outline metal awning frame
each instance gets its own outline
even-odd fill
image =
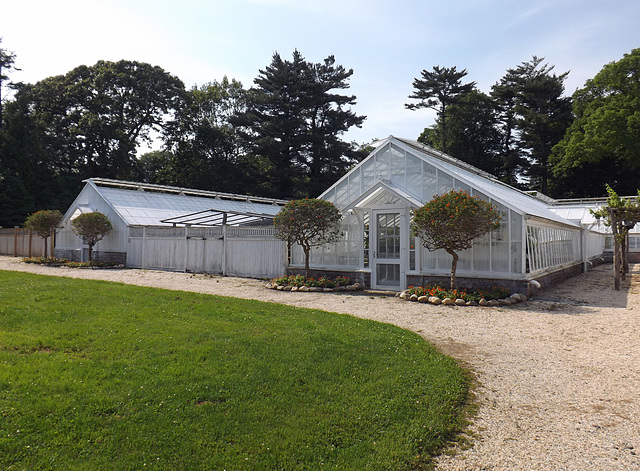
[[[208,227],[228,225],[236,226],[254,224],[273,220],[275,215],[271,214],[252,212],[224,211],[220,210],[210,209],[161,220],[161,223],[171,224],[175,227],[179,225],[186,226],[204,226]]]

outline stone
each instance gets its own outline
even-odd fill
[[[401,299],[405,299],[405,300],[409,298],[410,296],[407,290],[400,292],[399,296]]]
[[[445,298],[442,302],[443,305],[455,305],[455,301],[453,299],[449,298]]]
[[[284,286],[283,289],[285,291],[291,291],[292,289],[292,287],[290,286]]]
[[[298,288],[298,291],[303,292],[309,292],[310,289],[306,286],[302,286]]]
[[[273,289],[274,287],[272,283],[267,283],[265,286],[266,289]]]
[[[488,302],[485,298],[481,298],[478,303],[481,306],[488,306]]]
[[[357,290],[358,290],[362,288],[361,284],[356,282],[356,283],[353,284],[353,285],[356,291]]]
[[[475,301],[468,301],[466,304],[466,306],[478,306],[478,303]]]
[[[438,297],[436,296],[432,296],[428,298],[430,304],[438,305],[442,304],[442,300]]]
[[[311,292],[323,292],[323,288],[321,287],[310,287],[309,290]]]
[[[491,307],[495,307],[500,305],[500,302],[497,300],[494,299],[487,302],[487,305]]]
[[[417,302],[418,300],[418,296],[414,294],[409,297],[409,300],[413,302]]]
[[[418,302],[421,303],[427,303],[429,298],[428,296],[419,296],[418,298]]]
[[[463,299],[459,298],[454,301],[456,305],[462,306],[466,305],[466,301]]]
[[[499,300],[499,305],[504,306],[508,306],[512,304],[510,300],[508,299],[503,299]]]
[[[276,289],[281,291],[284,290],[284,286],[278,285],[276,288]]]
[[[323,287],[323,292],[332,292],[335,290],[332,288],[325,287],[324,289]]]
[[[522,302],[524,302],[528,300],[528,297],[526,295],[522,294],[520,294],[520,298]]]
[[[356,291],[356,287],[353,285],[349,285],[345,287],[345,290],[348,291]]]

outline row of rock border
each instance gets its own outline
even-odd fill
[[[463,299],[441,298],[434,296],[418,296],[415,294],[411,294],[406,290],[396,295],[400,298],[411,302],[426,303],[436,305],[479,306],[487,307],[504,306],[508,306],[526,301],[528,298],[524,294],[514,293],[507,298],[496,300],[486,300],[483,298],[478,301],[466,301]]]
[[[333,288],[314,287],[310,287],[304,286],[299,287],[287,285],[280,285],[276,283],[269,283],[265,285],[265,289],[270,289],[282,291],[303,292],[326,292],[357,291],[362,289],[360,283],[355,283],[351,285],[343,286],[337,286]]]

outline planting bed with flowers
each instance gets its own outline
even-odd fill
[[[97,261],[80,262],[72,261],[63,258],[47,257],[29,257],[21,259],[25,263],[73,268],[105,268],[122,267],[122,265]]]
[[[446,289],[439,286],[429,287],[418,287],[410,286],[409,288],[398,295],[402,299],[417,302],[450,305],[485,306],[509,305],[524,301],[527,299],[524,295],[516,293],[510,294],[506,288],[500,287],[495,287],[488,289],[478,289],[471,291],[460,289]]]
[[[288,291],[300,291],[305,292],[310,291],[314,292],[329,291],[355,291],[361,288],[360,283],[352,283],[350,278],[342,276],[338,276],[334,278],[324,277],[316,278],[310,277],[306,277],[302,275],[290,275],[276,278],[266,285],[265,287],[269,289],[274,289]]]

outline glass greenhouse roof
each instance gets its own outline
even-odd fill
[[[169,224],[216,225],[218,220],[210,220],[206,223],[199,224],[198,221],[191,221],[188,217],[196,213],[243,215],[243,218],[228,217],[228,224],[244,224],[253,223],[265,218],[273,218],[280,210],[285,201],[272,199],[247,197],[242,195],[208,192],[155,185],[146,185],[114,180],[91,179],[87,180],[94,188],[113,208],[128,225],[152,226]],[[172,222],[162,222],[169,219]]]
[[[549,209],[549,205],[540,200],[502,182],[491,175],[468,164],[446,155],[415,141],[404,139],[397,140],[413,149],[418,150],[420,154],[426,154],[438,160],[438,164],[447,172],[459,179],[465,180],[471,186],[485,193],[493,198],[525,215],[530,215],[564,224],[575,225],[575,224]]]

